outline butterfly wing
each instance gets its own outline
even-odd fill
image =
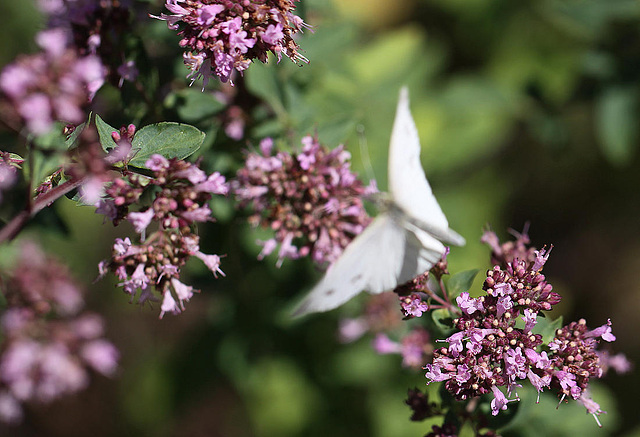
[[[406,87],[402,87],[400,94],[390,144],[388,166],[388,188],[396,205],[413,220],[414,224],[443,241],[458,245],[465,245],[465,239],[449,228],[448,222],[437,201],[426,178],[420,159],[420,153],[421,149],[418,132],[410,111],[408,91]]]
[[[398,225],[388,214],[381,214],[360,234],[347,246],[339,258],[330,266],[322,280],[313,288],[309,294],[294,311],[293,315],[298,316],[312,312],[328,311],[341,305],[365,289],[375,292],[379,292],[383,290],[394,286],[394,277],[404,250],[403,228]]]
[[[328,311],[341,305],[364,290],[374,294],[389,290],[427,270],[439,259],[444,248],[440,242],[423,232],[436,245],[435,249],[427,250],[416,235],[402,226],[389,214],[381,214],[359,235],[348,245],[342,254],[330,267],[323,278],[293,312],[293,316],[300,316],[308,313]]]
[[[364,290],[374,294],[393,289],[430,269],[443,255],[445,248],[441,241],[461,245],[465,243],[464,238],[448,227],[448,222],[432,192],[421,165],[419,137],[409,109],[408,90],[402,88],[391,140],[389,156],[389,189],[394,201],[391,211],[380,215],[359,235],[349,245],[329,269],[323,278],[293,312],[294,317],[309,313],[326,311],[336,308]]]

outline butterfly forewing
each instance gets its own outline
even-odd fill
[[[406,88],[402,88],[397,108],[390,144],[388,166],[388,188],[395,204],[399,206],[401,210],[418,220],[444,230],[448,230],[448,222],[437,201],[426,178],[420,159],[421,148],[417,129],[410,112],[408,92]]]
[[[341,305],[365,289],[373,294],[395,288],[403,265],[406,241],[405,236],[405,230],[387,214],[381,214],[368,227],[349,244],[343,253],[330,267],[323,278],[296,309],[293,314],[297,316],[312,312],[328,311]]]

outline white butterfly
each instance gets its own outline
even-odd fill
[[[441,258],[445,251],[444,242],[460,246],[465,244],[465,239],[449,227],[448,222],[432,192],[420,162],[420,146],[418,133],[409,108],[408,90],[405,86],[401,90],[390,143],[388,167],[388,183],[391,200],[386,203],[387,211],[377,216],[371,224],[349,244],[339,258],[331,265],[323,278],[293,312],[294,316],[331,310],[343,304],[362,291],[377,294],[394,288],[429,270]]]

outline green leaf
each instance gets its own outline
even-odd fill
[[[165,101],[166,106],[174,108],[178,114],[181,120],[189,122],[195,122],[211,116],[223,110],[226,106],[223,102],[219,101],[211,92],[203,92],[199,89],[191,88],[187,88],[169,95]]]
[[[277,76],[277,65],[272,65],[254,64],[251,69],[247,70],[245,77],[245,82],[249,90],[254,94],[262,98],[269,104],[279,117],[287,118],[282,89]]]
[[[542,335],[543,344],[549,343],[555,336],[556,331],[563,326],[563,320],[562,316],[560,316],[554,320],[552,320],[548,317],[544,318],[538,316],[537,323],[532,330],[533,333]]]
[[[48,151],[64,151],[67,149],[66,142],[66,138],[63,133],[64,125],[57,121],[48,132],[42,135],[35,137],[33,141],[34,144],[38,149]]]
[[[67,137],[66,142],[66,148],[69,149],[75,146],[77,141],[77,140],[82,132],[83,132],[87,125],[90,120],[91,115],[90,113],[88,121],[81,124],[77,126],[71,134]]]
[[[634,85],[633,87],[613,87],[606,90],[596,102],[596,114],[597,132],[602,150],[607,160],[616,165],[624,165],[630,161],[638,136],[638,120],[637,102],[638,92]]]
[[[95,122],[96,126],[100,140],[101,145],[104,151],[108,153],[112,149],[117,147],[117,143],[113,140],[112,135],[113,132],[119,132],[119,129],[117,129],[104,122],[102,118],[96,113]]]
[[[154,154],[159,154],[167,158],[172,158],[185,159],[199,149],[203,142],[205,137],[204,133],[198,129],[190,125],[171,122],[164,122],[146,126],[139,130],[135,135],[132,142],[132,150],[135,155],[129,163],[131,166],[145,168],[146,161]]]
[[[26,167],[30,165],[32,169],[26,168],[27,174],[31,174],[34,187],[40,184],[55,171],[59,169],[64,163],[64,158],[61,154],[55,153],[54,154],[43,152],[39,150],[34,150],[31,155],[31,159],[27,162],[26,160],[24,166]]]
[[[431,312],[431,316],[437,328],[445,335],[447,335],[453,331],[453,318],[451,314],[447,309],[443,308],[439,308]]]
[[[471,270],[463,271],[451,276],[447,283],[447,292],[451,300],[455,299],[458,296],[463,292],[468,292],[471,287],[476,276],[479,271],[478,269],[473,269]]]

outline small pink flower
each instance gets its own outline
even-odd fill
[[[189,301],[193,294],[193,287],[187,285],[181,282],[175,278],[171,278],[171,283],[180,303],[182,309],[184,310],[183,301]]]
[[[180,313],[180,308],[177,304],[171,293],[167,290],[164,294],[163,300],[161,306],[161,312],[159,318],[162,319],[165,313],[169,312],[170,313],[176,314]]]
[[[218,274],[226,276],[220,268],[220,256],[213,254],[209,255],[198,251],[195,254],[198,258],[202,260],[209,270],[213,273],[216,278]]]
[[[135,229],[137,233],[141,234],[149,225],[153,219],[155,213],[153,208],[149,208],[143,212],[131,212],[127,215],[127,219],[131,222]]]
[[[169,161],[161,155],[157,154],[154,154],[146,161],[145,166],[153,171],[158,172],[167,169],[169,165]]]
[[[106,376],[113,376],[117,369],[119,354],[118,350],[108,341],[100,339],[92,341],[83,346],[80,353],[84,359],[93,369]]]
[[[402,350],[402,346],[398,343],[391,340],[383,333],[378,333],[373,341],[373,347],[376,352],[380,354],[387,354],[400,353]]]

